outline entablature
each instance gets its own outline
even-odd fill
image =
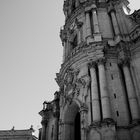
[[[102,57],[104,57],[104,50],[106,43],[107,42],[102,43],[104,42],[99,42],[97,43],[98,42],[87,45],[84,42],[82,47],[77,47],[74,49],[72,51],[66,60],[61,66],[60,72],[56,74],[57,78],[56,77],[56,81],[60,87],[63,86],[64,82],[64,76],[66,71],[74,65],[75,69],[78,69],[81,64],[86,63],[92,60],[93,61],[95,61]]]

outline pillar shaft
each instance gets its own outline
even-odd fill
[[[111,118],[111,111],[109,97],[107,87],[106,75],[105,73],[104,60],[100,60],[98,64],[99,76],[100,91],[101,100],[102,110],[102,115],[103,119]]]
[[[86,12],[86,37],[87,37],[91,36],[92,32],[91,34],[91,25],[89,12]]]
[[[92,20],[93,19],[94,33],[99,33],[99,29],[98,20],[97,16],[96,9],[92,9],[92,18],[93,16]]]
[[[111,16],[114,29],[115,33],[115,35],[119,35],[120,34],[120,30],[119,29],[118,24],[115,13],[114,11],[111,11]]]
[[[88,90],[87,104],[88,108],[88,125],[91,125],[92,120],[91,122],[92,119],[91,118],[91,111],[92,113],[91,108],[92,103],[91,99],[92,101],[91,96],[91,90]]]
[[[41,136],[41,140],[46,140],[46,131],[47,125],[43,120],[42,122],[42,127]]]
[[[83,107],[80,108],[80,113],[81,127],[81,140],[87,140],[87,119],[86,121],[87,117],[86,119],[87,112],[87,108]]]
[[[91,83],[91,90],[92,104],[92,114],[93,112],[92,116],[93,116],[92,120],[95,121],[100,121],[101,119],[100,109],[99,96],[98,87],[97,82],[97,78],[96,73],[95,64],[91,64],[93,65],[90,67]]]
[[[136,97],[134,86],[131,78],[130,70],[127,64],[124,64],[123,67],[123,69],[125,80],[127,92],[129,104],[130,105],[130,109],[132,118],[132,120],[139,119],[140,117],[139,111],[138,104]]]

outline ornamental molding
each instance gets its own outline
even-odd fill
[[[89,45],[85,45],[83,48],[79,48],[79,50],[77,47],[72,51],[70,55],[66,60],[61,66],[60,72],[56,74],[56,81],[61,88],[62,88],[64,84],[63,80],[64,82],[64,77],[67,70],[68,69],[74,64],[78,67],[74,68],[77,69],[80,64],[83,63],[89,63],[89,62],[98,60],[100,58],[104,57],[104,46],[107,44],[105,43],[104,45],[102,41],[102,44],[98,43],[99,44],[94,44],[94,43]],[[77,49],[77,51],[74,50]]]

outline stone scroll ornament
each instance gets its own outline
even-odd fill
[[[130,15],[130,17],[132,20],[133,21],[138,24],[140,24],[140,8],[139,10],[135,10],[133,14]]]

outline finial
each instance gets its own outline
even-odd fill
[[[11,130],[14,131],[12,130],[16,130],[15,129],[14,125]]]

